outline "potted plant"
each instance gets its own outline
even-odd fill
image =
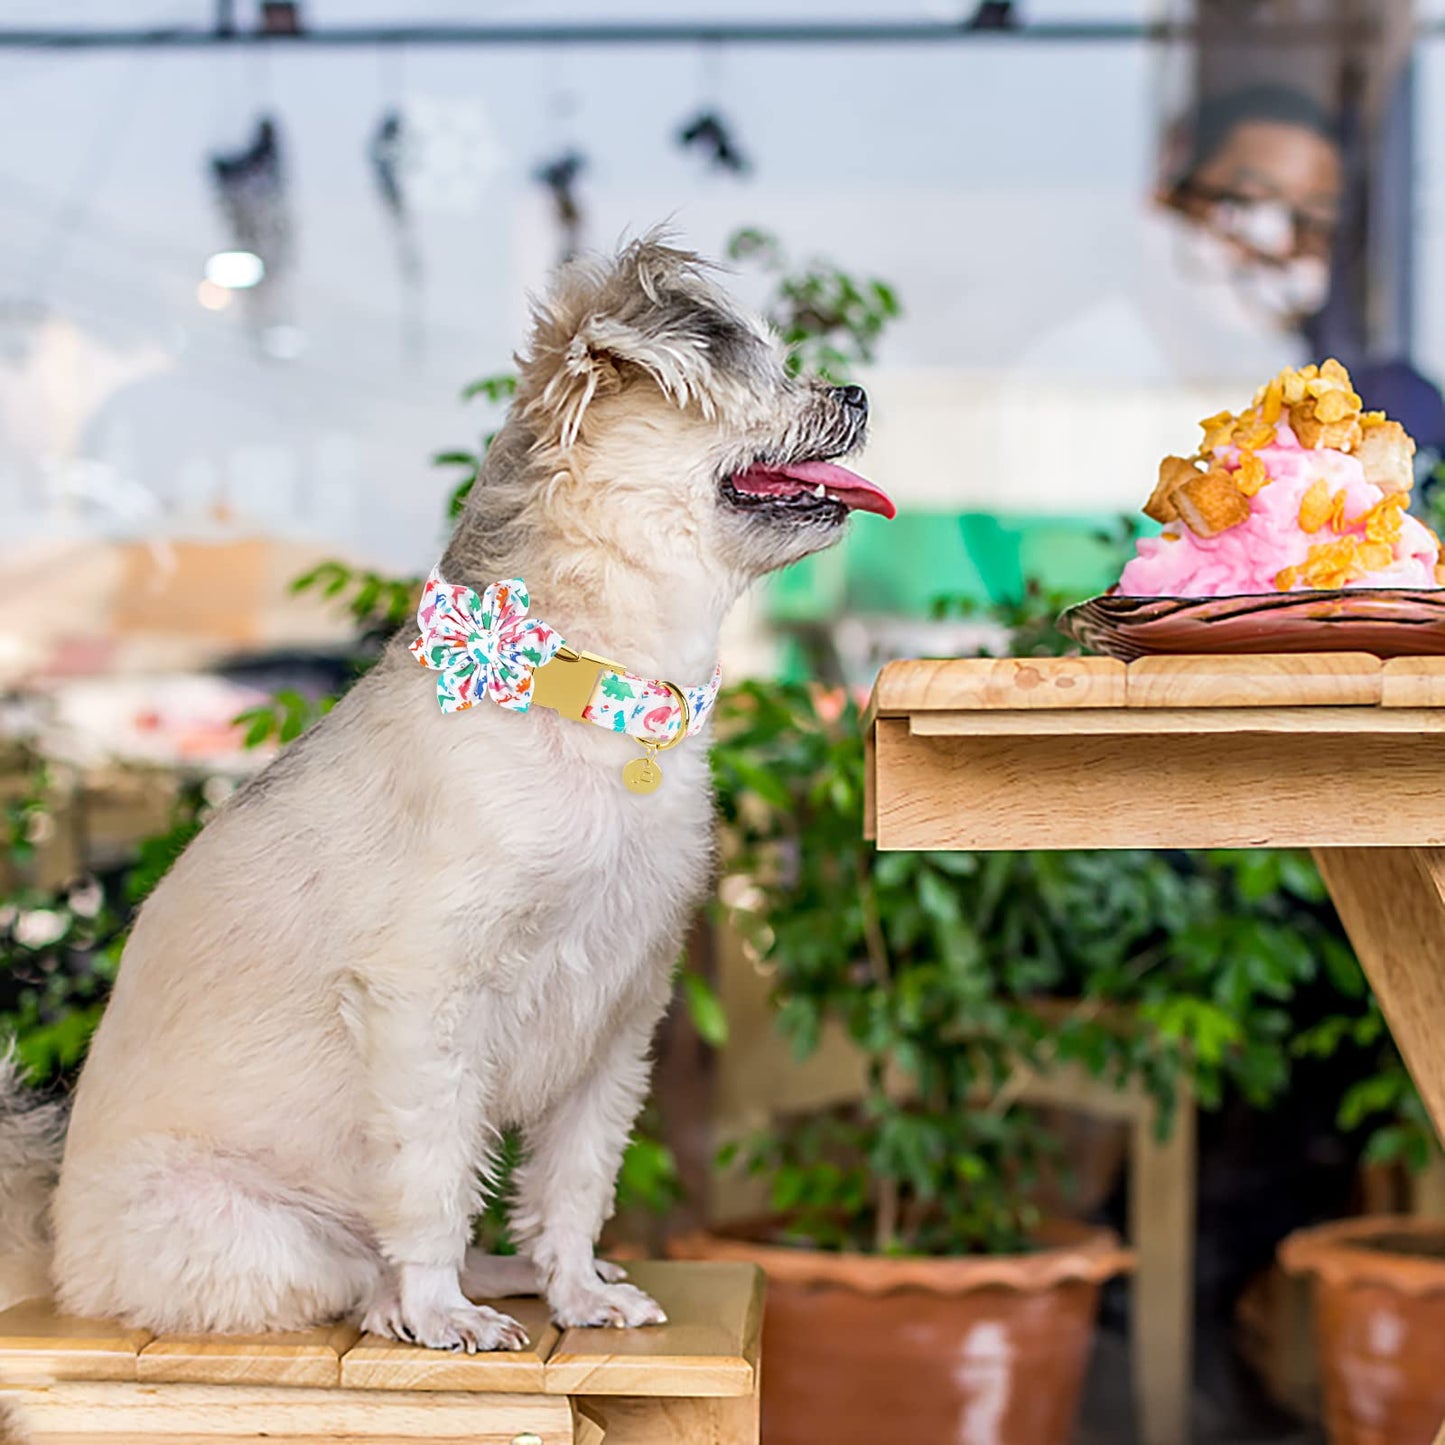
[[[1184,1078],[1207,1107],[1229,1081],[1262,1103],[1287,1081],[1285,1001],[1324,962],[1346,976],[1354,963],[1314,911],[1323,891],[1307,860],[1295,855],[1024,854],[876,853],[862,838],[862,723],[851,699],[798,686],[752,683],[728,693],[719,716],[715,766],[725,827],[723,895],[760,962],[773,974],[778,1025],[801,1058],[815,1050],[826,1029],[842,1028],[866,1060],[866,1087],[855,1103],[782,1120],[726,1152],[771,1181],[769,1218],[746,1230],[676,1240],[675,1254],[755,1259],[771,1277],[764,1341],[764,1426],[771,1445],[880,1438],[905,1414],[920,1439],[958,1438],[967,1427],[1019,1445],[1070,1439],[1101,1282],[1128,1267],[1128,1255],[1108,1231],[1041,1217],[1033,1187],[1050,1142],[1009,1083],[1020,1067],[1079,1062],[1104,1079],[1140,1079],[1167,1105]]]
[[[1431,1445],[1445,1419],[1445,1375],[1440,1368],[1440,1341],[1445,1338],[1445,1220],[1435,1217],[1372,1213],[1297,1230],[1280,1245],[1281,1267],[1312,1282],[1314,1335],[1325,1426],[1333,1445]],[[1368,1050],[1374,1068],[1354,1082],[1342,1098],[1338,1119],[1342,1131],[1366,1130],[1362,1162],[1417,1173],[1438,1162],[1438,1146],[1424,1106],[1388,1034],[1377,1004],[1368,997],[1359,1013],[1330,1016],[1301,1037],[1296,1048],[1303,1053],[1329,1057],[1345,1046]]]

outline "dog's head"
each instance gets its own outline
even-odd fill
[[[764,324],[739,310],[696,257],[648,237],[606,263],[573,263],[537,309],[532,339],[521,366],[515,416],[529,438],[534,467],[541,464],[545,512],[567,531],[641,560],[664,547],[711,572],[742,582],[835,542],[851,509],[893,515],[893,504],[881,490],[835,462],[863,444],[868,404],[862,388],[789,376],[780,343]]]

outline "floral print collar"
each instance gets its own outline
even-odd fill
[[[661,780],[655,755],[701,729],[714,707],[721,682],[720,665],[707,683],[689,688],[632,673],[619,664],[569,646],[554,628],[527,615],[531,598],[521,578],[494,582],[480,595],[467,586],[447,583],[434,568],[427,580],[416,616],[420,633],[409,649],[421,664],[437,673],[437,698],[443,713],[464,712],[484,697],[509,711],[528,712],[534,703],[637,740],[646,752],[623,768],[624,781],[633,792],[651,792]]]

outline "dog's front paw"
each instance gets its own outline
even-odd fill
[[[498,1350],[520,1350],[526,1347],[528,1338],[522,1326],[513,1318],[486,1306],[470,1305],[441,1305],[405,1312],[398,1301],[389,1301],[372,1308],[362,1323],[366,1331],[397,1340],[430,1348],[470,1354]]]
[[[636,1327],[666,1323],[666,1315],[656,1302],[641,1290],[629,1284],[609,1283],[579,1286],[554,1292],[550,1300],[554,1322],[563,1327]]]

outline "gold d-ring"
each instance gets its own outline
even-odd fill
[[[661,684],[677,698],[681,711],[682,723],[675,736],[665,743],[648,744],[658,752],[669,750],[677,745],[688,735],[691,723],[691,712],[686,696],[678,686],[663,679]]]

